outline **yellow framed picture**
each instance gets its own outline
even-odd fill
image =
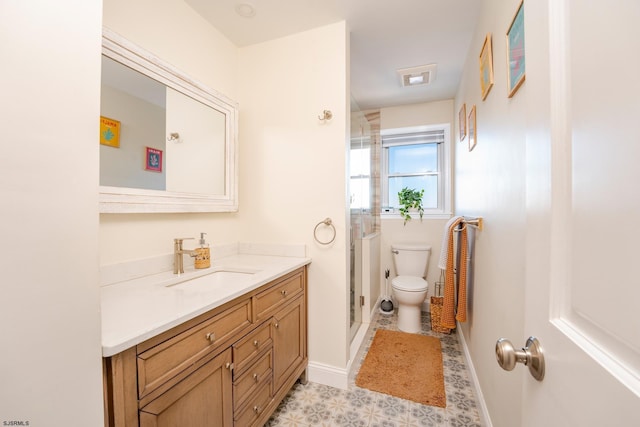
[[[117,148],[119,148],[120,144],[120,121],[109,118],[100,115],[100,144]]]
[[[480,82],[482,98],[483,102],[485,100],[494,83],[493,61],[492,48],[492,36],[489,32],[486,36],[479,58],[480,74]]]

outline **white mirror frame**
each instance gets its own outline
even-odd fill
[[[104,55],[205,104],[225,114],[226,137],[225,142],[225,195],[211,195],[153,190],[100,186],[99,200],[101,213],[148,213],[209,212],[234,212],[238,210],[238,199],[237,176],[238,170],[237,147],[238,107],[236,102],[192,79],[169,64],[158,58],[109,29],[103,27],[102,51]]]

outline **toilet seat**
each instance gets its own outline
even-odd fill
[[[392,288],[402,291],[409,292],[425,292],[428,288],[428,282],[421,277],[411,276],[396,276],[392,281]]]

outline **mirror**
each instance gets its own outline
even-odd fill
[[[103,43],[100,138],[100,213],[152,212],[225,212],[237,210],[237,160],[236,151],[237,105],[226,97],[193,80],[173,67],[106,28],[103,31]]]

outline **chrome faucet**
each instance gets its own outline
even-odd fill
[[[193,257],[197,256],[195,250],[187,250],[183,249],[182,245],[184,240],[194,240],[194,238],[174,238],[174,253],[173,274],[180,274],[184,273],[183,254],[191,255],[189,256]]]

